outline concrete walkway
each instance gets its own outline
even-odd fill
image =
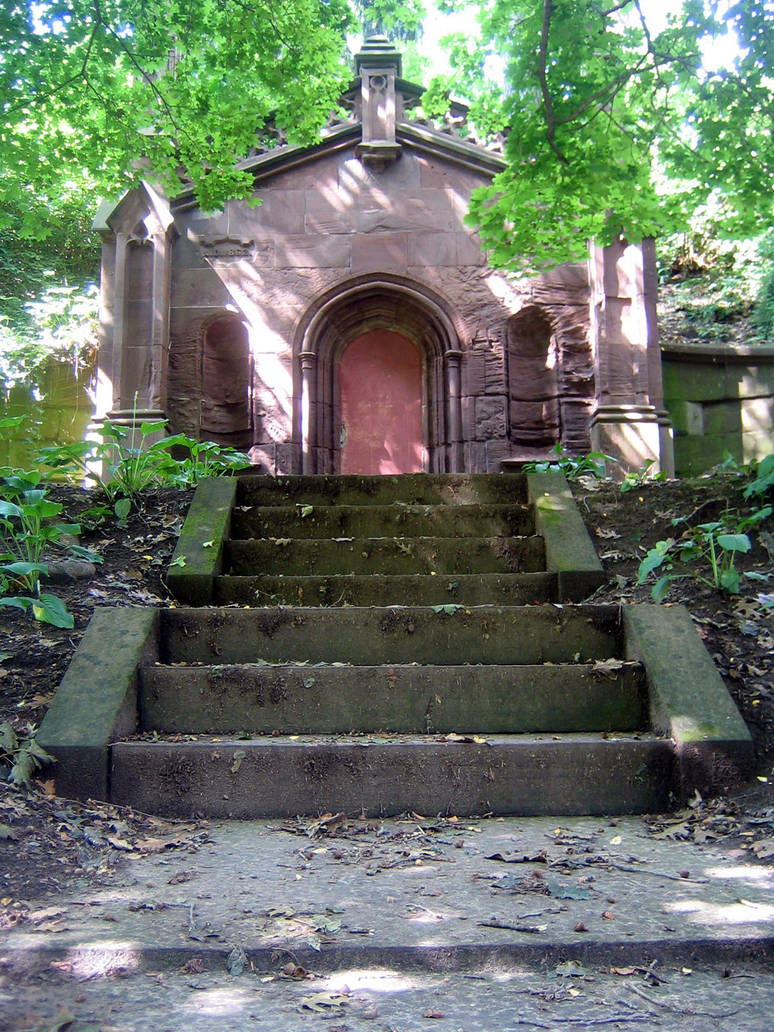
[[[278,822],[211,823],[208,839],[162,855],[128,858],[107,883],[64,896],[6,935],[0,947],[0,1028],[91,1030],[309,1028],[325,1018],[329,1032],[366,1027],[394,1032],[437,1026],[441,1029],[578,1028],[588,1027],[709,1029],[733,1027],[740,1032],[764,1032],[774,1011],[774,979],[765,968],[774,953],[774,867],[751,863],[745,852],[651,836],[642,818],[531,819],[350,822],[343,828],[298,824],[295,834]]]

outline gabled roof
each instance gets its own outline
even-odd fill
[[[165,232],[174,221],[168,200],[144,179],[139,186],[124,193],[118,201],[104,201],[100,203],[92,223],[92,228],[102,236],[111,236],[122,229],[128,231],[140,220],[153,213]]]
[[[468,107],[460,102],[452,101],[442,119],[437,122],[412,113],[420,106],[425,87],[400,78],[400,55],[384,37],[373,37],[366,41],[356,60],[357,72],[384,57],[395,69],[395,94],[400,97],[403,118],[395,123],[395,143],[428,155],[437,156],[464,168],[492,176],[505,169],[502,137],[485,143],[478,139],[467,125]],[[329,154],[358,144],[364,134],[359,101],[362,79],[358,75],[341,99],[340,112],[331,116],[317,143],[306,146],[288,145],[283,134],[269,127],[262,133],[253,153],[236,164],[235,168],[252,172],[257,184],[266,178],[307,164]],[[128,194],[116,204],[102,203],[93,224],[98,233],[111,233],[118,213]],[[189,185],[176,195],[166,210],[185,210],[198,206],[193,188]],[[149,196],[162,200],[151,188],[144,184]]]

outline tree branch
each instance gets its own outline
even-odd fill
[[[549,38],[551,17],[553,10],[553,0],[543,0],[543,13],[538,67],[537,72],[546,118],[546,138],[551,149],[563,164],[569,164],[568,160],[558,146],[555,139],[556,122],[552,99],[547,81],[548,42]]]

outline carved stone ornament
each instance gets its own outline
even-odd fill
[[[189,230],[187,235],[190,241],[200,247],[205,253],[205,257],[211,260],[232,260],[253,259],[256,249],[254,238],[250,237],[225,235],[210,235]]]

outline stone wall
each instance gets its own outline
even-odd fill
[[[336,469],[335,385],[325,386],[338,355],[323,356],[307,329],[338,298],[378,277],[380,294],[393,299],[392,312],[382,313],[360,293],[360,312],[373,326],[403,331],[423,349],[429,396],[431,469],[499,470],[502,460],[546,449],[560,439],[573,450],[588,450],[594,390],[593,349],[590,333],[588,269],[583,264],[560,269],[536,280],[512,283],[487,267],[475,234],[463,221],[471,191],[489,178],[440,157],[404,151],[399,161],[377,172],[366,166],[348,149],[266,177],[258,184],[259,208],[234,200],[220,215],[204,216],[193,206],[173,208],[177,233],[172,246],[169,363],[167,381],[167,409],[173,428],[197,436],[202,432],[203,348],[208,326],[229,312],[238,313],[248,331],[253,362],[251,394],[253,458],[268,468],[299,472],[305,447],[313,453],[307,468],[320,472]],[[460,429],[448,411],[447,355],[456,352],[459,372]],[[301,354],[313,364],[309,443],[303,441]],[[447,326],[432,346],[420,325],[422,312],[409,313],[401,291],[411,291],[427,316]],[[363,327],[339,313],[337,349],[347,345],[346,333]]]
[[[664,399],[674,427],[675,466],[679,476],[700,473],[721,462],[729,452],[737,461],[747,463],[774,451],[774,348],[718,348],[707,346],[666,347],[662,352]]]

